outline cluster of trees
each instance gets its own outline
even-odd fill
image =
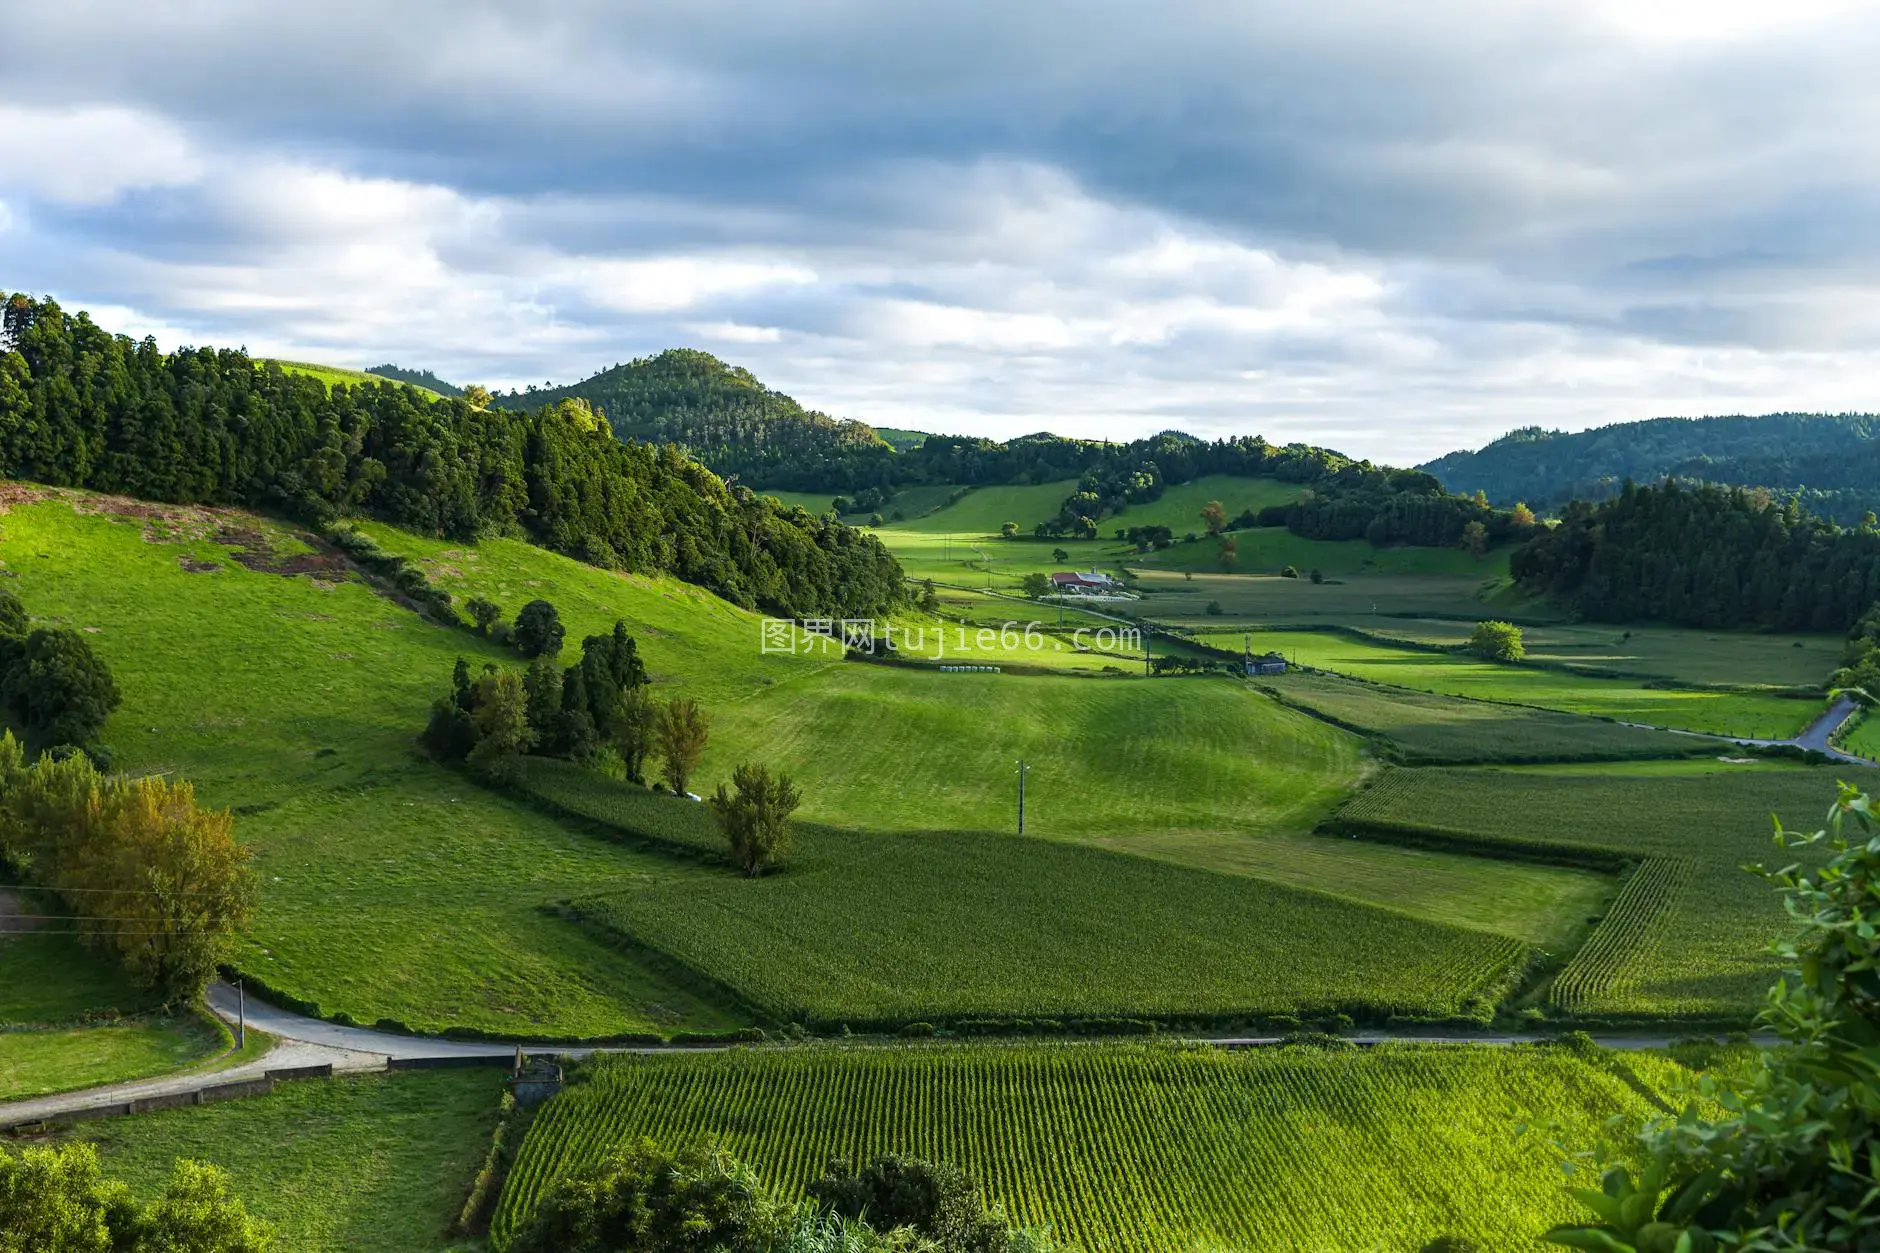
[[[435,759],[467,762],[501,781],[513,778],[523,753],[564,757],[590,764],[605,752],[614,754],[628,779],[644,784],[646,762],[657,757],[662,763],[660,777],[675,793],[684,794],[707,744],[709,718],[694,701],[679,697],[660,704],[650,697],[647,671],[624,621],[617,621],[611,633],[586,637],[579,660],[564,668],[556,661],[566,632],[550,602],[537,600],[524,607],[507,637],[531,662],[523,673],[490,664],[474,679],[466,659],[457,659],[451,694],[437,701],[419,742]]]
[[[198,348],[163,354],[154,343],[107,334],[83,314],[68,315],[54,303],[13,295],[0,313],[0,475],[119,492],[149,499],[282,508],[317,521],[358,511],[425,533],[468,539],[483,533],[513,533],[597,565],[641,571],[669,571],[744,606],[791,616],[868,616],[889,610],[900,601],[902,574],[893,557],[872,537],[733,487],[674,447],[619,442],[588,405],[570,398],[523,413],[479,409],[464,397],[435,400],[397,383],[333,387],[232,350]]]
[[[1833,684],[1838,687],[1859,689],[1872,702],[1880,703],[1880,604],[1876,604],[1855,625],[1850,633],[1841,668],[1833,677]]]
[[[1681,1117],[1651,1122],[1617,1161],[1643,1163],[1636,1173],[1619,1163],[1604,1170],[1599,1187],[1574,1191],[1593,1221],[1555,1229],[1545,1236],[1554,1245],[1615,1253],[1708,1253],[1721,1249],[1750,1253],[1880,1249],[1880,1205],[1876,1205],[1876,1163],[1880,1161],[1880,992],[1876,988],[1880,941],[1871,920],[1880,910],[1880,829],[1870,797],[1844,785],[1825,829],[1804,835],[1777,831],[1783,849],[1821,852],[1822,869],[1808,874],[1796,865],[1761,875],[1783,891],[1798,932],[1780,950],[1792,967],[1771,991],[1760,1025],[1780,1037],[1781,1046],[1762,1051],[1748,1079],[1709,1085],[1705,1093],[1718,1116],[1703,1116],[1695,1105]]]
[[[84,753],[43,754],[29,766],[19,743],[8,732],[0,735],[0,862],[10,863],[27,881],[60,897],[88,945],[115,954],[136,984],[157,989],[173,1002],[196,996],[228,954],[230,939],[250,917],[257,891],[247,849],[235,840],[231,813],[199,807],[190,783],[157,777],[133,778],[102,774]]]
[[[1880,598],[1880,529],[1867,524],[1850,530],[1806,514],[1794,500],[1779,505],[1765,492],[1703,485],[1690,489],[1674,481],[1653,488],[1627,484],[1617,498],[1595,505],[1578,501],[1567,508],[1560,524],[1543,532],[1512,555],[1510,572],[1524,590],[1556,596],[1590,619],[1618,622],[1652,618],[1699,627],[1761,627],[1785,630],[1846,631]]]
[[[561,1179],[510,1244],[511,1253],[687,1253],[708,1249],[724,1253],[1054,1253],[1060,1246],[1045,1232],[1010,1227],[1002,1213],[985,1208],[971,1175],[952,1167],[897,1155],[878,1158],[857,1169],[842,1161],[831,1162],[827,1175],[808,1184],[804,1201],[792,1204],[773,1195],[750,1170],[714,1144],[695,1144],[670,1153],[648,1140],[621,1149],[595,1166]]]
[[[1553,511],[1576,499],[1595,502],[1617,496],[1626,481],[1656,483],[1668,477],[1728,486],[1764,487],[1782,494],[1799,493],[1803,507],[1849,526],[1867,512],[1880,508],[1880,416],[1853,414],[1831,416],[1787,413],[1750,417],[1668,418],[1612,425],[1574,434],[1529,427],[1514,431],[1479,450],[1455,452],[1422,466],[1456,492],[1483,491],[1494,502],[1530,501]]]
[[[121,704],[121,694],[105,663],[95,655],[82,633],[63,627],[33,627],[23,603],[10,590],[0,589],[0,694],[21,729],[35,743],[46,747],[91,745],[97,738],[108,716]]]
[[[270,1253],[277,1246],[267,1225],[251,1217],[233,1193],[227,1176],[215,1166],[187,1159],[177,1160],[164,1190],[151,1201],[140,1201],[123,1182],[103,1176],[95,1147],[81,1140],[60,1145],[25,1148],[16,1154],[0,1145],[0,1249],[29,1253]]]

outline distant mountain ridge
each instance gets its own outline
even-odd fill
[[[1491,501],[1555,510],[1573,499],[1596,501],[1615,497],[1627,479],[1643,484],[1671,478],[1768,489],[1782,495],[1796,495],[1809,511],[1850,524],[1880,504],[1880,415],[1855,413],[1832,415],[1777,412],[1769,415],[1649,419],[1569,433],[1530,427],[1515,430],[1478,450],[1453,452],[1418,467],[1438,477],[1449,490],[1462,493],[1483,492]]]

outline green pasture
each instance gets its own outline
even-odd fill
[[[272,359],[285,373],[303,375],[318,379],[330,390],[335,385],[387,384],[412,387],[422,395],[431,399],[442,399],[437,393],[426,388],[362,371],[327,365]],[[265,364],[271,359],[263,359],[261,364]]]
[[[1499,1001],[1526,948],[1519,940],[1428,922],[1328,895],[1042,840],[950,830],[884,835],[805,831],[784,871],[749,881],[728,870],[575,900],[573,907],[600,934],[655,952],[715,982],[772,1021],[890,1030],[917,1020],[1128,1017],[1241,1019],[1340,1013],[1375,1021],[1395,1013],[1447,1016]]]
[[[1662,678],[1689,685],[1820,687],[1839,664],[1844,641],[1840,636],[1690,629],[1658,625],[1552,624],[1523,627],[1528,660],[1596,672]],[[1474,623],[1467,621],[1431,619],[1383,620],[1348,623],[1376,635],[1412,642],[1458,648],[1466,644]]]
[[[1880,718],[1869,712],[1860,716],[1860,721],[1845,735],[1841,746],[1847,751],[1871,760],[1880,760]]]
[[[1145,566],[1136,568],[1131,590],[1142,594],[1143,600],[1125,610],[1160,621],[1197,627],[1219,627],[1230,623],[1311,625],[1329,622],[1388,623],[1393,615],[1417,616],[1434,615],[1482,618],[1511,616],[1483,598],[1497,585],[1495,580],[1473,575],[1396,573],[1336,576],[1317,586],[1305,577],[1293,579],[1271,574],[1194,572],[1190,575]],[[1219,604],[1221,616],[1207,613],[1209,604]],[[1527,613],[1514,615],[1526,621]]]
[[[1767,947],[1789,928],[1776,890],[1740,868],[1749,863],[1790,861],[1770,843],[1772,812],[1792,827],[1811,831],[1821,825],[1842,778],[1869,789],[1880,783],[1880,774],[1842,766],[1772,768],[1714,761],[1613,766],[1393,770],[1339,811],[1334,828],[1366,837],[1518,857],[1605,855],[1631,864],[1665,858],[1689,864],[1654,907],[1662,916],[1633,923],[1638,944],[1611,948],[1606,992],[1574,1007],[1585,1015],[1751,1017],[1778,968]]]
[[[1507,576],[1508,551],[1499,549],[1479,558],[1460,549],[1401,546],[1377,548],[1362,540],[1336,541],[1306,539],[1282,527],[1257,527],[1231,532],[1238,549],[1231,569],[1222,565],[1219,539],[1203,536],[1191,545],[1178,538],[1199,525],[1177,529],[1178,542],[1166,549],[1141,555],[1132,563],[1146,570],[1239,573],[1277,576],[1286,565],[1294,565],[1304,577],[1315,567],[1328,577],[1355,575],[1408,574],[1472,577],[1478,581]],[[1103,525],[1106,536],[1115,528],[1107,518]]]
[[[1168,525],[1178,539],[1192,531],[1205,536],[1206,528],[1200,512],[1211,501],[1220,501],[1230,521],[1249,508],[1256,511],[1267,506],[1292,503],[1303,490],[1300,484],[1282,482],[1273,478],[1224,475],[1207,475],[1185,484],[1166,487],[1157,500],[1129,505],[1114,515],[1100,520],[1100,532],[1106,537],[1113,536],[1116,530],[1136,526]]]
[[[1238,648],[1249,638],[1254,652],[1278,651],[1302,666],[1355,678],[1448,696],[1542,707],[1580,715],[1671,728],[1753,738],[1782,739],[1796,734],[1823,711],[1823,702],[1754,692],[1657,688],[1636,680],[1597,677],[1550,668],[1494,663],[1468,654],[1401,648],[1337,631],[1225,631],[1200,637],[1219,647]]]
[[[1550,1135],[1520,1127],[1553,1128],[1577,1149],[1605,1134],[1608,1119],[1630,1128],[1656,1111],[1640,1090],[1677,1103],[1692,1077],[1674,1062],[1657,1057],[1583,1058],[1555,1048],[1383,1047],[1362,1052],[1291,1048],[1231,1053],[1206,1048],[1086,1046],[1047,1048],[934,1046],[605,1059],[589,1068],[546,1107],[529,1131],[501,1202],[494,1231],[498,1250],[559,1176],[596,1161],[612,1147],[644,1136],[669,1145],[711,1136],[753,1167],[769,1185],[791,1199],[836,1156],[856,1161],[889,1151],[954,1162],[974,1172],[986,1195],[1021,1223],[1043,1225],[1088,1253],[1161,1253],[1172,1249],[1415,1250],[1443,1235],[1467,1236],[1483,1249],[1540,1253],[1539,1233],[1575,1215]]]
[[[382,1073],[280,1083],[273,1094],[84,1124],[75,1134],[96,1144],[106,1173],[124,1179],[145,1197],[159,1195],[176,1158],[209,1161],[229,1173],[236,1193],[250,1211],[276,1225],[277,1247],[301,1253],[418,1253],[479,1247],[481,1243],[449,1235],[482,1163],[498,1118],[503,1072],[490,1068]]]
[[[1030,532],[1040,523],[1057,516],[1064,501],[1077,489],[1075,478],[1040,484],[974,487],[951,506],[943,503],[957,487],[938,485],[922,489],[910,488],[888,506],[888,513],[900,508],[907,516],[903,522],[888,522],[880,531],[907,531],[919,533],[948,533],[960,536],[998,536],[1007,520],[1017,523],[1021,532]],[[935,504],[944,506],[933,512],[928,512]]]
[[[1385,755],[1408,764],[1530,763],[1548,761],[1582,761],[1715,755],[1719,745],[1707,740],[1632,727],[1556,711],[1457,698],[1323,674],[1290,671],[1284,675],[1261,677],[1256,684],[1281,701],[1376,740]]]

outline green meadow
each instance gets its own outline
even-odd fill
[[[278,1247],[302,1253],[351,1253],[356,1250],[421,1253],[481,1247],[481,1243],[450,1234],[496,1129],[503,1072],[478,1068],[357,1075],[282,1083],[269,1095],[94,1122],[73,1133],[96,1144],[106,1173],[124,1179],[141,1196],[159,1195],[175,1159],[187,1156],[225,1169],[248,1210],[275,1225]]]
[[[1221,647],[1236,648],[1249,639],[1254,652],[1277,651],[1306,668],[1442,695],[1541,707],[1586,716],[1670,728],[1775,740],[1796,734],[1823,711],[1820,698],[1791,698],[1754,691],[1658,688],[1635,680],[1606,678],[1549,668],[1491,662],[1467,654],[1403,648],[1339,632],[1242,630],[1201,637]]]
[[[330,390],[334,385],[389,384],[412,387],[421,394],[432,399],[442,399],[437,393],[426,388],[362,371],[334,366],[273,359],[272,364],[280,366],[284,372],[318,379]],[[270,363],[265,358],[261,364]]]

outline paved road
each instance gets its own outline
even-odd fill
[[[1832,745],[1830,739],[1860,706],[1849,696],[1841,695],[1826,711],[1795,737],[1788,739],[1765,739],[1730,737],[1676,728],[1657,727],[1650,724],[1621,723],[1628,726],[1754,747],[1794,747],[1820,752],[1837,761],[1857,765],[1873,765],[1880,764],[1847,752]]]

